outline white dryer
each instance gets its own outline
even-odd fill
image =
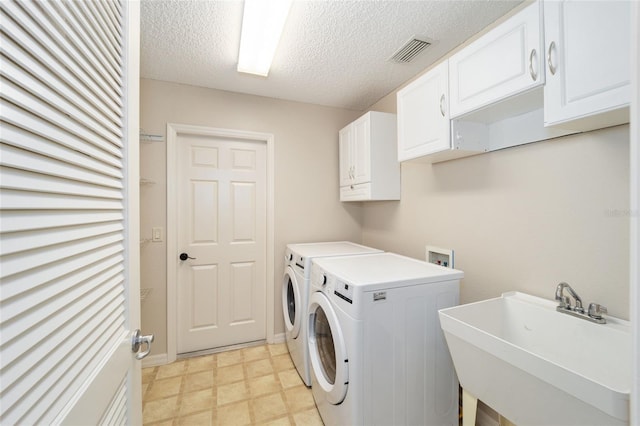
[[[313,396],[324,423],[328,425],[458,425],[458,383],[438,318],[438,310],[459,304],[459,281],[463,276],[462,272],[390,253],[382,253],[344,258],[316,258],[313,263],[308,318],[309,346]]]
[[[305,384],[311,386],[307,336],[307,327],[302,325],[307,316],[307,311],[309,294],[311,262],[313,258],[332,256],[347,256],[361,254],[383,252],[380,250],[345,241],[328,242],[293,244],[287,245],[285,255],[285,267],[282,291],[282,302],[285,326],[286,343],[292,360]]]

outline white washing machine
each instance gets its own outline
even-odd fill
[[[380,250],[345,241],[329,242],[294,244],[287,245],[285,256],[285,263],[284,280],[282,290],[282,303],[284,316],[286,340],[290,355],[295,366],[302,379],[307,386],[311,386],[310,371],[307,338],[307,327],[302,325],[307,315],[308,300],[309,296],[311,262],[313,258],[332,256],[347,256],[351,255],[383,252]]]
[[[458,384],[450,356],[439,323],[437,310],[459,304],[459,281],[463,276],[462,272],[391,253],[382,253],[344,258],[322,258],[313,260],[308,319],[309,347],[313,396],[324,423],[328,425],[458,425]]]

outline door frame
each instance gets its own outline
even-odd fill
[[[640,6],[637,1],[631,3],[631,92],[630,125],[630,241],[630,316],[632,327],[632,358],[635,362],[632,366],[632,375],[630,417],[630,424],[640,424],[640,263],[639,259],[640,253],[640,144],[640,80],[638,76],[640,71],[640,42],[637,38],[640,34]]]
[[[267,221],[266,246],[266,337],[267,344],[275,342],[274,331],[274,299],[275,295],[274,266],[274,134],[248,131],[171,123],[167,123],[167,158],[166,169],[167,183],[176,180],[178,169],[178,134],[187,134],[261,143],[266,144],[266,159],[267,163],[266,184],[267,197],[266,214]],[[171,363],[177,359],[177,293],[178,271],[175,261],[171,261],[178,251],[178,220],[177,203],[178,195],[176,186],[167,184],[167,231],[166,235],[167,249],[166,257],[167,263],[167,362]]]

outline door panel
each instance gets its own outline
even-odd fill
[[[266,149],[265,143],[240,141],[193,134],[178,134],[178,178],[179,182],[178,237],[179,252],[187,252],[192,259],[178,261],[177,307],[177,348],[179,354],[265,339],[266,331]]]
[[[218,206],[218,182],[212,181],[196,181],[191,183],[192,187],[191,208],[191,212],[193,212],[193,218],[191,226],[191,243],[215,243],[218,239],[218,222],[217,218]]]
[[[142,424],[140,366],[132,352],[131,331],[139,326],[138,94],[139,3],[107,1],[79,2],[39,2],[26,0],[0,2],[2,58],[1,131],[0,232],[2,236],[0,276],[1,280],[0,317],[0,424]],[[105,44],[96,45],[96,33],[105,38]]]
[[[255,242],[256,238],[256,226],[257,220],[256,213],[256,185],[252,182],[231,182],[232,195],[231,212],[233,220],[233,230],[232,241],[236,243],[241,242]]]
[[[254,288],[255,278],[255,262],[240,262],[231,265],[231,278],[230,283],[233,290],[232,297],[232,302],[233,310],[231,314],[231,325],[242,324],[246,322],[255,321],[254,314],[254,309],[252,305],[253,300],[252,295],[256,289]]]
[[[197,306],[197,300],[212,300],[216,298],[218,293],[218,269],[217,265],[204,265],[193,267],[193,287],[192,297],[190,302],[193,306]],[[216,305],[212,305],[210,310],[193,310],[192,328],[197,329],[208,327],[213,327],[217,326],[218,311]]]

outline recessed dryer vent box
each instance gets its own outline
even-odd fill
[[[454,251],[451,249],[445,249],[426,245],[426,261],[432,263],[450,268],[454,268]]]

